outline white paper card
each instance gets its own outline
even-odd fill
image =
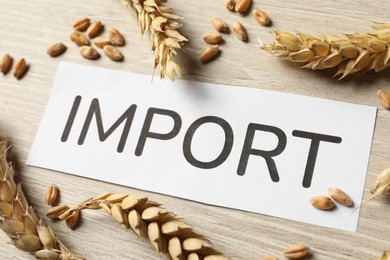
[[[216,205],[275,216],[323,226],[352,231],[356,231],[368,162],[377,108],[256,89],[177,80],[173,83],[148,76],[66,63],[60,63],[50,99],[28,159],[28,164],[49,169]],[[350,195],[355,205],[349,208],[338,205],[334,211],[322,211],[314,208],[309,202],[311,196],[326,195],[329,187],[339,187]]]

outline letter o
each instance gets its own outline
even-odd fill
[[[192,165],[199,168],[206,169],[211,169],[217,167],[223,163],[228,157],[232,149],[234,137],[232,128],[229,123],[225,120],[221,118],[213,116],[206,116],[198,119],[191,124],[186,133],[183,142],[183,153],[187,161]],[[225,135],[225,141],[224,146],[221,152],[217,158],[211,161],[207,162],[200,161],[194,157],[192,153],[191,148],[192,141],[194,134],[199,127],[206,123],[214,123],[222,127],[224,131]]]

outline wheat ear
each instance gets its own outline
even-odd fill
[[[13,178],[14,174],[14,169],[11,162],[7,160],[7,152],[9,148],[6,141],[1,141],[0,144],[0,227],[11,239],[13,244],[20,250],[33,254],[37,259],[54,260],[60,259],[65,260],[82,260],[83,258],[74,254],[63,244],[59,241],[51,227],[46,227],[43,223],[36,215],[33,208],[29,205],[22,190],[20,183],[16,184]]]
[[[371,190],[372,195],[367,199],[362,203],[364,203],[379,196],[384,195],[390,195],[390,166],[389,168],[385,168],[381,173],[379,173]]]
[[[142,238],[147,238],[156,250],[165,254],[171,259],[178,260],[190,259],[191,260],[201,259],[208,260],[226,260],[227,258],[221,253],[213,248],[210,242],[204,237],[194,232],[192,227],[182,222],[180,218],[165,209],[159,204],[148,199],[147,197],[138,195],[127,195],[106,193],[86,200],[74,207],[58,206],[48,211],[47,216],[57,219],[65,219],[69,227],[73,227],[76,222],[81,210],[90,209],[103,209],[117,221],[125,227],[133,230],[136,235]]]
[[[385,250],[381,256],[380,256],[378,260],[390,260],[390,248],[386,250]]]
[[[390,66],[390,24],[377,23],[373,25],[374,32],[337,35],[330,35],[316,36],[307,34],[299,33],[294,34],[287,32],[275,30],[271,31],[276,39],[276,42],[262,46],[263,49],[284,59],[303,64],[302,68],[316,70],[320,70],[332,68],[339,68],[334,76],[341,75],[340,79],[359,71],[364,72],[372,70],[379,72],[384,70]]]
[[[160,65],[160,77],[164,78],[167,76],[173,81],[176,75],[180,76],[181,72],[180,66],[172,60],[174,55],[176,55],[178,50],[180,50],[187,39],[179,33],[178,29],[182,27],[182,25],[176,21],[182,18],[174,13],[173,9],[163,6],[164,0],[121,0],[126,7],[135,11],[138,21],[140,25],[142,34],[146,31],[150,29],[151,48],[154,53],[154,70]]]

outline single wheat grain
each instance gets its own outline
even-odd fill
[[[11,69],[13,60],[11,56],[8,54],[4,54],[0,60],[0,72],[4,74],[9,73],[7,72]]]

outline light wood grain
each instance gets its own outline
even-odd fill
[[[390,246],[390,198],[381,198],[371,201],[362,207],[357,233],[340,231],[252,213],[212,206],[55,172],[26,166],[25,162],[49,97],[58,62],[66,61],[151,75],[153,58],[150,49],[148,36],[141,37],[138,25],[133,15],[123,8],[119,0],[52,1],[48,0],[12,1],[0,0],[0,54],[7,52],[17,59],[24,57],[30,65],[30,70],[23,80],[18,81],[10,74],[0,77],[0,137],[10,140],[17,165],[17,179],[22,181],[27,197],[40,215],[44,215],[48,208],[43,199],[46,187],[53,182],[61,188],[61,201],[71,205],[91,196],[107,191],[144,194],[182,217],[200,233],[208,236],[216,248],[224,252],[231,259],[259,259],[266,254],[281,255],[281,250],[292,243],[302,242],[312,246],[312,259],[376,259],[385,248]],[[359,75],[340,81],[331,78],[331,73],[302,70],[287,62],[283,62],[260,50],[257,38],[265,42],[273,41],[268,28],[259,26],[251,16],[243,16],[229,12],[223,5],[223,0],[211,1],[169,0],[168,5],[176,9],[180,15],[185,17],[183,32],[190,40],[179,60],[184,72],[183,78],[193,80],[265,89],[374,106],[379,106],[375,96],[378,87],[390,89],[389,73]],[[278,1],[254,1],[252,8],[262,9],[270,15],[274,28],[311,33],[346,33],[370,31],[370,21],[389,22],[390,2],[383,0],[378,1],[348,0]],[[45,221],[54,227],[59,236],[73,251],[90,259],[166,259],[153,250],[149,243],[138,238],[131,232],[122,228],[102,212],[84,212],[81,226],[75,231],[67,229],[64,223]],[[123,50],[125,62],[115,63],[106,58],[95,61],[89,61],[79,57],[78,48],[68,40],[75,19],[85,16],[104,21],[106,28],[116,27],[125,34],[127,45]],[[241,21],[247,28],[251,40],[246,44],[240,42],[231,34],[225,36],[225,43],[221,46],[222,54],[217,61],[201,66],[197,57],[205,45],[200,36],[213,29],[208,20],[212,17],[223,17],[230,25],[235,21]],[[389,166],[390,152],[390,112],[379,107],[365,188],[364,199],[369,196],[369,190],[378,172]],[[0,259],[34,259],[9,244],[6,236],[0,232]],[[69,48],[60,58],[49,58],[46,53],[47,45],[62,40]]]

